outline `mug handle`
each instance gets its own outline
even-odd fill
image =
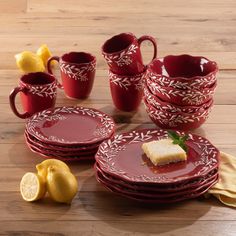
[[[22,119],[25,119],[30,117],[31,115],[27,112],[26,112],[22,114],[19,113],[16,107],[15,100],[16,95],[20,92],[27,93],[28,91],[29,90],[25,87],[17,87],[13,89],[10,94],[9,99],[11,108],[15,115]]]
[[[142,36],[138,39],[138,43],[140,46],[142,42],[146,40],[150,41],[153,45],[154,49],[153,57],[151,61],[155,59],[157,55],[157,44],[155,38],[151,37],[153,36],[144,35]]]
[[[55,60],[59,63],[60,57],[56,56],[53,56],[49,58],[47,62],[47,70],[49,74],[53,75],[53,73],[51,67],[51,63],[54,59]],[[58,88],[63,89],[63,87],[61,83],[57,80],[57,84]]]

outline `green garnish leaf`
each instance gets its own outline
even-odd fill
[[[187,147],[185,143],[185,142],[188,138],[188,135],[181,136],[176,133],[177,132],[171,131],[166,131],[168,132],[168,136],[173,140],[173,144],[178,144],[186,153],[187,151]]]

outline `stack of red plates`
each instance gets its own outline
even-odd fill
[[[28,145],[31,150],[45,157],[51,158],[55,158],[63,160],[76,160],[93,159],[97,151],[100,144],[113,136],[115,125],[113,119],[103,112],[91,108],[77,107],[57,107],[57,108],[45,110],[34,115],[26,121],[25,138]]]
[[[168,137],[167,131],[160,129],[147,129],[145,130],[138,130],[127,133],[115,135],[115,136],[101,144],[95,157],[96,161],[95,165],[96,179],[101,183],[109,190],[125,197],[144,202],[163,203],[169,203],[176,202],[197,197],[203,194],[218,181],[218,161],[219,151],[205,138],[191,134],[186,142],[188,149],[188,158],[186,162],[174,163],[159,167],[153,165],[142,151],[141,146],[143,143]],[[180,134],[185,134],[181,132]]]

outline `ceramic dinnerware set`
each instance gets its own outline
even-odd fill
[[[167,131],[160,129],[146,129],[133,131],[128,133],[118,134],[109,140],[102,143],[95,157],[96,161],[94,166],[97,180],[110,191],[120,195],[140,202],[161,203],[171,203],[198,197],[203,194],[218,181],[218,161],[219,151],[207,139],[191,134],[186,143],[188,149],[187,156],[188,154],[187,162],[183,162],[157,167],[153,165],[143,152],[141,147],[143,143],[168,137]]]
[[[66,161],[71,161],[90,160],[94,158],[99,146],[103,141],[107,140],[113,136],[115,129],[115,124],[112,118],[100,111],[90,108],[78,107],[62,107],[52,108],[39,112],[32,116],[26,121],[25,138],[27,145],[33,152],[37,153],[46,158],[54,158]]]
[[[186,130],[198,128],[208,117],[213,105],[213,97],[216,87],[216,74],[218,70],[216,63],[203,57],[196,57],[188,55],[172,56],[171,55],[160,59],[155,59],[148,65],[146,78],[144,82],[144,101],[147,112],[152,121],[160,127],[164,128]]]

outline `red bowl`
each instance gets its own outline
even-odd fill
[[[155,108],[144,99],[144,102],[146,110],[151,120],[158,126],[162,128],[169,129],[186,130],[190,130],[195,129],[201,126],[207,119],[211,110],[211,107],[210,107],[202,112],[190,113],[191,114],[178,112],[172,113]]]
[[[192,89],[193,90],[188,90],[174,89],[170,87],[163,87],[158,84],[158,83],[154,82],[148,78],[146,78],[146,82],[147,86],[153,94],[159,97],[165,101],[168,102],[178,105],[182,106],[191,105],[201,105],[212,99],[216,88],[216,83],[211,86],[213,87],[208,88],[204,88],[200,90]]]
[[[155,59],[148,65],[147,72],[149,76],[154,82],[158,82],[161,86],[174,88],[175,89],[198,89],[210,87],[216,82],[216,75],[218,71],[218,67],[216,62],[210,60],[204,57],[187,55],[170,55],[163,58]]]
[[[144,82],[144,99],[146,99],[146,101],[154,107],[161,110],[173,113],[179,112],[184,113],[194,113],[198,112],[203,111],[213,105],[213,99],[211,99],[205,103],[199,106],[181,106],[169,103],[170,102],[166,102],[157,96],[153,95]]]

